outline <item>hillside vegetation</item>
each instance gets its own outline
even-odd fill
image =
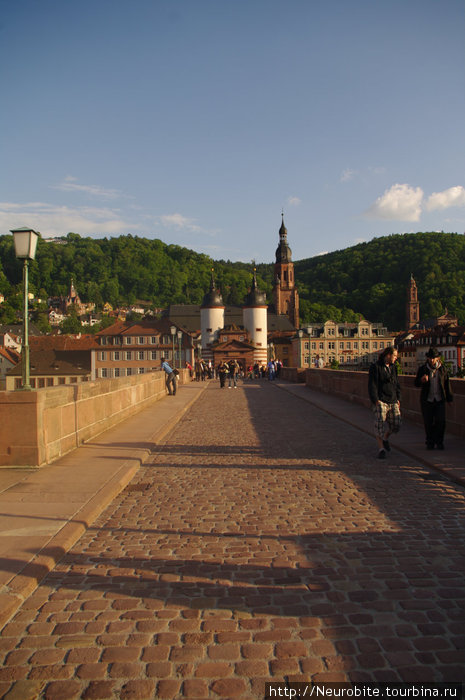
[[[354,321],[361,315],[372,321],[381,321],[394,331],[404,327],[407,286],[412,272],[418,285],[421,318],[442,314],[446,308],[458,316],[460,323],[465,324],[465,236],[451,233],[416,233],[376,238],[369,242],[317,257],[295,262],[296,283],[300,296],[302,324],[330,319]],[[30,266],[30,290],[42,298],[67,294],[72,277],[82,301],[94,301],[99,308],[106,300],[115,306],[141,300],[149,301],[154,307],[164,307],[172,303],[200,303],[209,287],[211,268],[215,269],[215,279],[227,304],[241,304],[250,286],[253,265],[222,260],[217,261],[188,249],[157,240],[128,236],[106,239],[83,238],[70,232],[61,244],[39,241],[37,258]],[[12,236],[0,236],[0,290],[7,299],[2,314],[10,307],[17,308],[23,266],[15,258]],[[273,263],[257,265],[258,282],[270,302],[273,277]]]

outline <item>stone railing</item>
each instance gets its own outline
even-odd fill
[[[65,385],[32,391],[0,391],[0,466],[40,466],[51,462],[74,449],[87,440],[133,415],[165,395],[164,372],[154,372],[123,378],[104,379],[72,385]],[[189,380],[188,370],[180,370],[180,384]]]
[[[314,389],[337,396],[343,399],[364,405],[368,407],[370,403],[368,396],[368,373],[364,371],[357,372],[353,371],[318,369],[306,369],[305,374],[305,384]],[[447,431],[462,438],[465,438],[465,379],[451,379],[451,385],[454,396],[454,400],[447,409]],[[420,390],[414,386],[414,375],[400,375],[399,379],[402,393],[401,405],[403,417],[419,425],[423,425],[420,407]]]

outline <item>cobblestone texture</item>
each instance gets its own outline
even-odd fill
[[[85,699],[98,698],[263,698],[266,680],[464,681],[464,488],[426,477],[424,467],[393,451],[385,464],[376,461],[374,440],[268,383],[250,383],[236,390],[222,389],[213,382],[128,486],[35,591],[1,633],[0,696],[6,698]]]

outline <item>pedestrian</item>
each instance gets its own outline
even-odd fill
[[[231,384],[233,383],[235,390],[237,387],[237,376],[240,369],[239,365],[237,360],[233,359],[228,362],[228,371],[229,369],[228,378],[228,388],[232,388]]]
[[[369,369],[368,389],[375,420],[375,433],[379,451],[378,459],[386,459],[386,453],[391,449],[389,441],[390,434],[399,432],[401,419],[400,408],[400,387],[398,379],[396,366],[397,350],[389,345],[380,355],[377,361],[372,364]]]
[[[166,360],[162,359],[161,369],[165,372],[165,385],[168,391],[168,395],[175,395],[177,387],[177,376]]]
[[[196,359],[194,364],[195,372],[195,380],[196,382],[200,382],[201,370],[201,364],[199,359]]]
[[[426,436],[426,446],[430,451],[435,447],[440,450],[444,450],[444,436],[446,420],[445,402],[451,403],[453,399],[448,372],[442,363],[442,358],[436,347],[432,345],[426,354],[427,362],[419,367],[414,383],[416,387],[421,387],[420,401]]]
[[[224,388],[226,379],[226,375],[227,376],[229,371],[228,366],[223,360],[219,365],[218,368],[218,374],[220,381],[220,388]]]
[[[268,373],[268,380],[272,382],[275,378],[275,364],[274,360],[270,360],[268,363],[267,367]]]

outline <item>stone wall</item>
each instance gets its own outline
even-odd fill
[[[305,372],[305,381],[307,386],[320,391],[338,396],[343,399],[370,407],[370,402],[368,396],[368,373],[342,370],[308,369]],[[465,438],[465,379],[451,379],[451,385],[455,400],[447,407],[447,431],[462,438]],[[410,375],[401,375],[399,379],[402,393],[401,406],[403,417],[419,425],[423,425],[420,407],[420,389],[414,386],[414,377]]]
[[[110,379],[105,379],[73,385],[65,385],[32,391],[0,391],[0,466],[40,466],[51,462],[74,449],[82,443],[136,413],[166,395],[164,373],[154,372],[141,375]],[[180,370],[180,382],[189,381],[188,370]]]

